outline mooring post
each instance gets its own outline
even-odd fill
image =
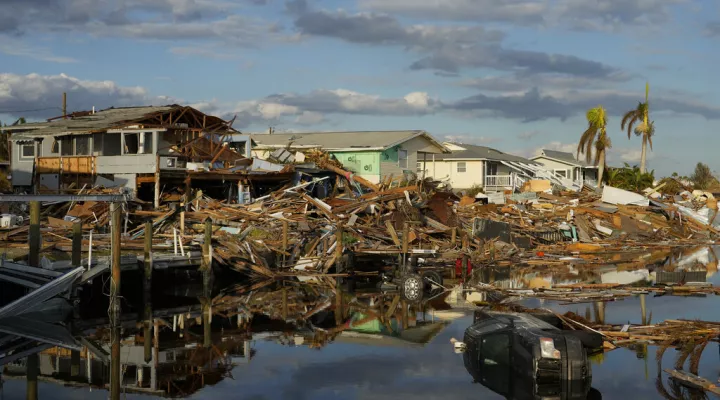
[[[80,221],[78,221],[73,224],[72,233],[73,231],[72,244],[72,263],[73,267],[77,267],[81,266],[82,262],[81,260],[82,256],[82,225]]]
[[[120,300],[121,274],[121,214],[122,208],[120,203],[114,202],[110,204],[111,222],[111,270],[110,295],[111,323],[111,363],[110,386],[110,396],[111,400],[120,400],[121,375],[120,356],[120,323],[119,323],[121,308]]]
[[[152,221],[148,220],[145,224],[144,259],[143,265],[144,269],[143,291],[144,297],[144,328],[143,332],[144,344],[144,362],[149,363],[152,359],[152,346],[151,331],[153,318],[152,311],[152,277],[153,269],[152,250],[153,238]]]
[[[282,248],[285,254],[288,250],[288,237],[289,225],[287,221],[282,221]],[[283,256],[283,265],[285,265],[287,257],[284,253]]]
[[[39,364],[39,355],[36,353],[27,357],[26,368],[26,400],[38,400],[38,386]]]
[[[29,250],[28,261],[30,266],[39,267],[40,265],[40,254],[42,238],[41,239],[40,222],[40,201],[30,201],[30,216],[29,239]]]
[[[80,352],[77,350],[71,350],[71,374],[70,372],[71,377],[76,378],[80,375],[80,363],[81,365]]]
[[[650,323],[647,319],[646,299],[646,295],[641,293],[640,297],[641,313],[641,321],[642,325],[647,325]]]
[[[282,317],[284,321],[287,320],[288,316],[288,292],[287,288],[283,288],[282,291]]]
[[[203,247],[203,261],[201,267],[203,275],[203,294],[204,298],[203,305],[204,346],[208,349],[211,345],[211,308],[210,306],[212,290],[211,282],[212,278],[212,220],[208,217],[205,221],[205,231]]]

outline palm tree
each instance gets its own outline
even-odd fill
[[[652,142],[651,137],[654,133],[654,124],[648,121],[649,117],[649,83],[646,83],[645,102],[643,103],[638,103],[638,106],[634,109],[627,112],[623,117],[621,124],[621,129],[625,130],[627,125],[628,140],[629,138],[630,140],[634,125],[635,127],[634,132],[636,136],[642,136],[642,145],[640,169],[642,173],[646,173],[646,167],[647,145],[649,144],[652,151]],[[639,125],[635,126],[636,122]]]
[[[595,157],[594,164],[598,166],[598,180],[600,187],[602,184],[603,175],[606,165],[606,152],[611,146],[611,142],[606,131],[607,121],[606,110],[600,105],[587,111],[586,116],[588,123],[588,127],[581,137],[578,145],[577,154],[578,158],[581,153],[585,155],[588,163],[592,162],[592,152],[594,146],[595,148]]]

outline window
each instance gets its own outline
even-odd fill
[[[137,154],[139,149],[139,139],[137,133],[133,133],[129,134],[124,134],[124,154]]]
[[[74,151],[73,138],[70,136],[64,136],[60,138],[60,144],[61,156],[72,156],[74,155]]]
[[[488,163],[487,166],[487,175],[492,176],[494,176],[498,174],[498,165],[495,163]]]
[[[102,156],[117,156],[121,155],[121,134],[117,133],[108,133],[104,135],[102,141]]]
[[[57,139],[53,139],[53,141],[51,145],[50,152],[52,154],[58,154],[60,145]]]
[[[509,393],[510,389],[511,342],[509,333],[495,333],[486,335],[481,338],[480,365],[482,379],[481,383],[497,393],[504,394]]]
[[[458,173],[462,173],[466,172],[466,162],[457,162],[457,171]]]
[[[554,172],[557,176],[565,178],[567,178],[567,170],[554,170]]]
[[[423,165],[424,163],[420,161],[416,162],[416,164],[417,167],[416,170],[417,173],[422,174],[424,171],[424,167]]]
[[[75,136],[75,155],[79,156],[84,155],[90,155],[90,135],[83,135],[81,136]]]
[[[408,154],[407,150],[398,150],[398,163],[400,168],[407,169],[408,167]]]
[[[153,132],[144,132],[143,135],[143,154],[153,154]]]
[[[22,143],[24,144],[19,144],[20,150],[20,158],[24,159],[33,158],[35,157],[35,144],[33,143]]]
[[[103,155],[103,140],[104,134],[102,133],[96,133],[94,134],[93,135],[93,155]]]

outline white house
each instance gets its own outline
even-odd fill
[[[418,175],[424,170],[426,176],[439,180],[448,181],[454,189],[466,189],[479,186],[490,192],[508,189],[512,190],[521,187],[525,181],[530,178],[540,177],[560,183],[556,179],[552,179],[539,163],[525,158],[505,153],[489,147],[446,142],[442,144],[450,150],[451,154],[436,154],[428,156],[424,167],[418,162]]]
[[[597,186],[597,167],[577,158],[571,153],[542,149],[540,155],[533,157],[532,160],[543,165],[544,169],[549,171],[559,178],[570,180],[575,184],[579,186],[586,185],[593,186]]]

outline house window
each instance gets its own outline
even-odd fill
[[[492,176],[494,176],[498,174],[498,165],[495,163],[488,163],[487,166],[487,175]]]
[[[53,139],[53,141],[50,148],[50,153],[53,154],[58,154],[60,145],[57,139]]]
[[[139,149],[139,139],[137,133],[130,134],[124,134],[124,154],[137,154]]]
[[[424,162],[419,161],[417,162],[416,163],[416,171],[418,174],[422,174],[424,171]]]
[[[399,167],[403,169],[407,169],[408,167],[408,154],[407,150],[399,150],[398,153],[398,159]]]
[[[75,155],[79,156],[84,155],[90,155],[90,135],[83,135],[75,137]]]
[[[153,154],[153,132],[144,132],[143,135],[143,154]]]
[[[73,138],[70,136],[63,136],[60,140],[60,144],[61,156],[73,156],[74,154],[74,149]]]
[[[554,170],[554,172],[557,176],[565,178],[567,178],[567,170]]]
[[[31,159],[35,157],[35,144],[33,143],[27,143],[25,144],[19,144],[20,150],[20,158],[23,159]]]
[[[121,155],[121,134],[117,133],[105,133],[102,139],[102,151],[101,155],[106,156],[117,156]]]
[[[466,172],[466,162],[457,162],[457,171],[458,173],[462,173]]]

